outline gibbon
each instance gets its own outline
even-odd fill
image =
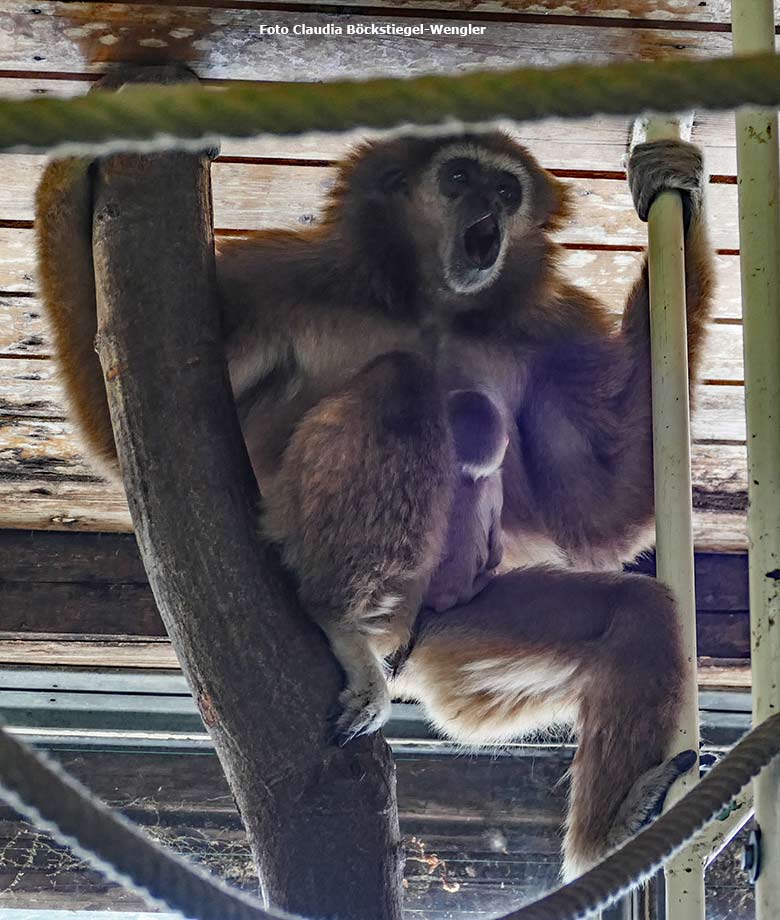
[[[438,730],[467,745],[507,741],[559,722],[574,725],[580,742],[571,772],[571,796],[563,859],[566,878],[584,870],[659,808],[669,784],[692,760],[679,756],[665,763],[688,666],[680,647],[673,602],[664,587],[647,578],[610,572],[650,543],[653,508],[648,280],[644,266],[616,330],[602,302],[564,278],[552,234],[571,214],[570,192],[504,132],[402,137],[361,146],[343,164],[319,225],[298,231],[259,231],[218,240],[217,273],[230,377],[248,449],[263,495],[263,525],[296,575],[302,602],[326,633],[347,677],[337,729],[343,738],[378,728],[388,715],[391,694],[419,701]],[[39,275],[67,391],[90,454],[110,473],[116,459],[100,365],[93,349],[96,325],[90,236],[91,218],[89,163],[66,159],[49,165],[37,196]],[[489,493],[475,513],[489,516],[499,504],[504,563],[473,600],[445,612],[424,609],[411,629],[438,565],[452,548],[448,527],[461,469],[448,410],[448,395],[463,390],[482,393],[500,413],[506,435],[499,494]],[[629,168],[630,185],[641,218],[659,191],[677,188],[685,200],[689,365],[695,374],[711,300],[712,264],[702,217],[703,168],[698,150],[684,142],[654,142],[636,147]],[[495,560],[474,539],[476,583]],[[389,683],[383,660],[405,648]]]

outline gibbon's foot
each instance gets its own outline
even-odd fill
[[[334,735],[334,740],[341,745],[345,745],[359,735],[372,733],[380,729],[389,718],[391,707],[391,699],[388,686],[383,676],[380,682],[373,681],[360,686],[347,686],[339,696],[341,711],[336,720]]]
[[[704,167],[701,152],[697,147],[684,141],[671,139],[649,142],[637,145],[631,154],[628,165],[628,181],[637,213],[641,220],[647,221],[650,208],[656,197],[665,190],[675,190],[682,193],[686,231],[693,219],[701,213],[704,184]]]
[[[696,751],[686,750],[667,760],[658,766],[647,771],[633,785],[618,812],[609,834],[608,844],[610,849],[614,849],[636,834],[653,820],[660,815],[667,793],[674,782],[693,767],[697,758]]]

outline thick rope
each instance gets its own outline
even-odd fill
[[[251,84],[238,82],[222,88],[187,85],[169,86],[126,86],[119,92],[101,92],[71,99],[45,98],[0,101],[0,152],[13,150],[93,153],[131,149],[145,151],[213,142],[216,137],[247,137],[262,134],[286,135],[312,131],[336,132],[358,127],[379,129],[402,125],[444,125],[453,121],[482,123],[501,118],[532,120],[549,116],[576,117],[595,114],[630,115],[643,111],[671,112],[697,108],[724,110],[746,105],[773,107],[780,106],[780,58],[775,54],[711,60],[612,64],[605,66],[574,65],[555,69],[520,69],[453,76],[434,76],[403,80],[380,79],[361,82]]]
[[[681,799],[668,811],[635,837],[580,878],[530,905],[504,916],[501,920],[580,920],[597,915],[601,910],[613,904],[635,887],[650,878],[675,855],[685,848],[706,825],[715,820],[750,781],[780,753],[780,714],[775,714],[752,730]]]
[[[160,846],[120,814],[108,808],[50,758],[18,741],[4,729],[0,729],[0,796],[33,824],[47,832],[111,881],[133,890],[154,906],[166,909],[184,917],[204,920],[294,920],[291,915],[264,907],[259,901],[233,888],[167,849]]]
[[[291,916],[265,909],[258,901],[227,886],[153,842],[128,821],[96,800],[89,791],[45,756],[20,743],[5,731],[0,729],[0,794],[9,804],[112,880],[134,889],[158,905],[199,920],[261,920]],[[780,753],[780,714],[776,714],[754,729],[687,794],[663,816],[585,875],[534,903],[504,916],[501,920],[582,920],[598,913],[652,875],[722,811],[738,795],[742,788]]]

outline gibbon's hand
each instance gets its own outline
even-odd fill
[[[687,232],[692,221],[700,216],[703,202],[704,180],[704,165],[700,150],[694,145],[681,140],[669,139],[638,144],[634,149],[628,163],[628,181],[637,213],[642,221],[647,221],[650,208],[656,197],[663,191],[674,190],[682,194],[684,213],[684,224]]]

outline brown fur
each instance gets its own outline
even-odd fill
[[[574,725],[580,742],[572,769],[571,805],[565,844],[566,874],[571,877],[601,858],[619,807],[636,779],[664,758],[672,724],[681,700],[686,664],[680,649],[673,601],[661,585],[647,578],[599,573],[575,573],[539,567],[517,570],[495,579],[470,604],[443,614],[424,614],[416,647],[393,689],[404,696],[422,699],[435,725],[445,734],[466,744],[505,742],[559,725]]]
[[[46,177],[39,187],[36,200],[37,223],[38,275],[40,289],[54,337],[55,348],[73,418],[77,423],[92,460],[99,468],[110,473],[116,467],[116,454],[100,364],[94,347],[97,329],[96,300],[92,262],[92,197],[89,173],[91,161],[80,159],[53,161],[47,168]]]
[[[646,269],[627,302],[622,329],[613,331],[606,306],[560,276],[558,248],[549,235],[570,213],[568,191],[505,135],[493,134],[407,139],[363,146],[344,164],[321,225],[298,232],[264,231],[225,238],[218,244],[218,275],[230,372],[250,456],[267,502],[266,525],[298,577],[302,596],[324,627],[346,672],[344,735],[378,727],[389,709],[379,657],[402,643],[441,546],[455,463],[442,400],[451,389],[477,388],[490,395],[511,424],[503,471],[503,541],[508,565],[555,561],[582,568],[614,568],[649,542],[653,503]],[[572,773],[572,801],[565,853],[570,870],[589,864],[615,839],[607,832],[624,792],[662,755],[670,737],[683,669],[670,602],[660,589],[638,578],[534,569],[498,576],[471,604],[426,621],[396,688],[421,700],[438,725],[465,743],[513,737],[557,719],[576,722],[582,742]],[[111,464],[114,452],[100,369],[92,350],[95,306],[89,240],[89,186],[85,163],[70,161],[50,165],[39,189],[37,206],[40,276],[69,398],[93,457]],[[501,223],[505,249],[487,284],[466,291],[457,261],[448,255],[464,230],[456,204],[441,196],[432,164],[449,148],[470,149],[485,173],[507,168],[522,177],[523,203]],[[681,187],[691,196],[686,255],[690,366],[696,368],[711,298],[712,266],[697,197],[691,193],[689,146],[676,165],[674,144],[660,154],[648,150],[632,176],[634,193],[644,202],[660,187]]]

